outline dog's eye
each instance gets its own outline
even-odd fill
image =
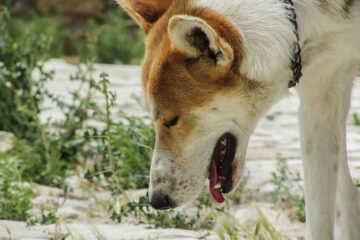
[[[179,120],[179,116],[177,116],[173,118],[164,122],[164,125],[168,128],[172,128],[170,127],[176,126]]]

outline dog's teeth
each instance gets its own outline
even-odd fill
[[[224,149],[222,152],[221,150],[221,154],[224,156],[226,152]]]
[[[220,176],[218,177],[221,182],[226,180],[226,177],[222,176]]]
[[[216,184],[214,188],[216,189],[220,189],[221,187],[221,183],[220,182]]]

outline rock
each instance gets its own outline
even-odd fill
[[[26,223],[20,222],[4,221],[0,221],[0,239],[20,239],[24,240],[35,239],[41,239],[43,240],[48,239],[52,239],[52,235],[49,233],[45,233],[44,231],[34,230],[26,227]]]
[[[0,132],[0,153],[5,153],[9,151],[13,148],[13,144],[14,136],[12,133],[4,132]]]
[[[39,196],[46,196],[59,197],[63,197],[64,195],[64,191],[62,189],[46,186],[41,185],[37,185],[36,187],[36,191]]]
[[[194,240],[199,239],[216,240],[220,240],[214,232],[200,231],[201,232],[175,229],[149,229],[144,225],[140,225],[136,226],[127,224],[110,224],[106,225],[100,224],[93,225],[83,224],[67,224],[66,226],[62,225],[61,227],[64,233],[69,233],[70,238],[79,239],[95,240],[100,239],[123,240],[131,239],[134,240],[147,239],[172,240]],[[55,225],[50,225],[48,226],[37,226],[36,229],[42,231],[53,232]]]
[[[71,207],[61,207],[58,211],[58,213],[59,217],[63,220],[78,219],[80,217],[81,213],[81,212],[78,211]]]

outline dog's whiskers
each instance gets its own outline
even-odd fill
[[[251,131],[246,128],[235,119],[233,119],[233,121],[238,128],[247,136],[250,136],[251,135]]]

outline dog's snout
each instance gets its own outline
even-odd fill
[[[159,191],[157,191],[153,193],[150,199],[150,204],[154,209],[159,210],[167,210],[173,208],[177,207],[176,206],[175,202],[167,195],[165,194],[163,194]]]

